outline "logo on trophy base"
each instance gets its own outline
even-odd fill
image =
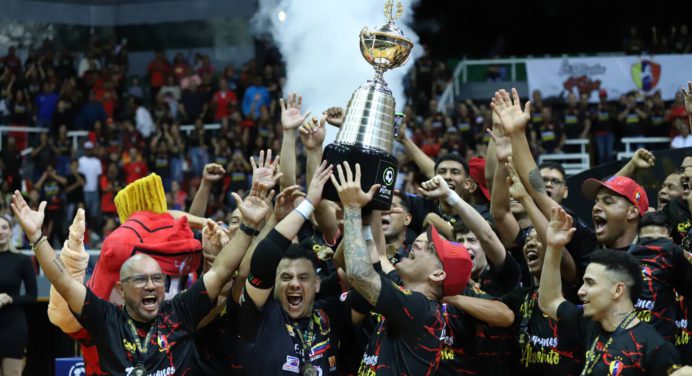
[[[395,108],[395,100],[383,77],[383,72],[403,65],[409,57],[413,44],[393,21],[401,16],[403,8],[400,2],[396,4],[396,11],[392,0],[387,0],[385,4],[385,15],[389,22],[373,30],[363,29],[360,34],[360,49],[363,57],[375,70],[375,77],[358,88],[353,94],[347,106],[343,122],[334,142],[325,148],[323,158],[334,165],[347,161],[353,166],[358,162],[361,167],[361,186],[366,193],[373,184],[382,184],[371,203],[366,206],[365,210],[386,210],[390,208],[398,169],[397,159],[391,154],[394,136]],[[339,201],[338,193],[328,180],[323,194],[325,198],[335,201]]]

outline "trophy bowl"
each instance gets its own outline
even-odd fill
[[[372,65],[381,73],[387,70],[401,66],[408,60],[413,44],[410,40],[406,39],[400,29],[392,22],[390,22],[375,30],[369,31],[366,26],[360,33],[360,48],[362,55],[367,62]]]

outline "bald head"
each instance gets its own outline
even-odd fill
[[[145,254],[136,254],[127,259],[122,265],[120,271],[120,279],[122,280],[133,275],[138,274],[143,274],[142,272],[145,271],[144,274],[152,273],[161,273],[161,268],[157,261],[151,257]]]

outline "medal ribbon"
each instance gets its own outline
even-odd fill
[[[584,376],[591,375],[594,367],[598,363],[598,359],[605,353],[606,353],[609,346],[613,341],[616,338],[623,333],[626,328],[636,317],[636,311],[632,311],[624,318],[614,333],[610,337],[601,350],[596,355],[596,346],[600,339],[600,333],[595,339],[585,357],[585,364],[580,376]]]
[[[310,362],[309,354],[313,344],[317,336],[314,330],[314,326],[316,321],[320,320],[319,314],[313,313],[311,316],[306,332],[302,332],[296,324],[286,324],[288,333],[291,337],[295,345],[300,348],[299,355],[304,366],[303,368],[311,367]],[[329,338],[327,335],[327,346],[329,346]]]
[[[127,322],[133,336],[137,351],[135,352],[138,362],[138,366],[143,366],[146,356],[148,349],[149,343],[154,332],[156,328],[156,324],[158,320],[156,320],[152,323],[150,328],[144,340],[143,345],[140,341],[140,338],[138,334],[135,326],[132,320],[128,314]]]

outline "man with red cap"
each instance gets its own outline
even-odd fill
[[[382,315],[366,349],[358,374],[363,375],[430,375],[436,372],[440,359],[441,341],[444,325],[440,302],[443,297],[459,294],[466,287],[472,266],[469,254],[463,246],[442,240],[434,229],[420,247],[414,247],[407,258],[397,263],[397,271],[405,287],[401,287],[374,269],[362,232],[363,224],[360,209],[368,204],[379,186],[374,184],[366,194],[361,188],[360,177],[360,166],[356,164],[354,174],[347,162],[337,167],[338,179],[332,175],[331,179],[338,192],[344,211],[344,252],[347,275],[352,286],[359,293],[374,307],[374,311]]]

